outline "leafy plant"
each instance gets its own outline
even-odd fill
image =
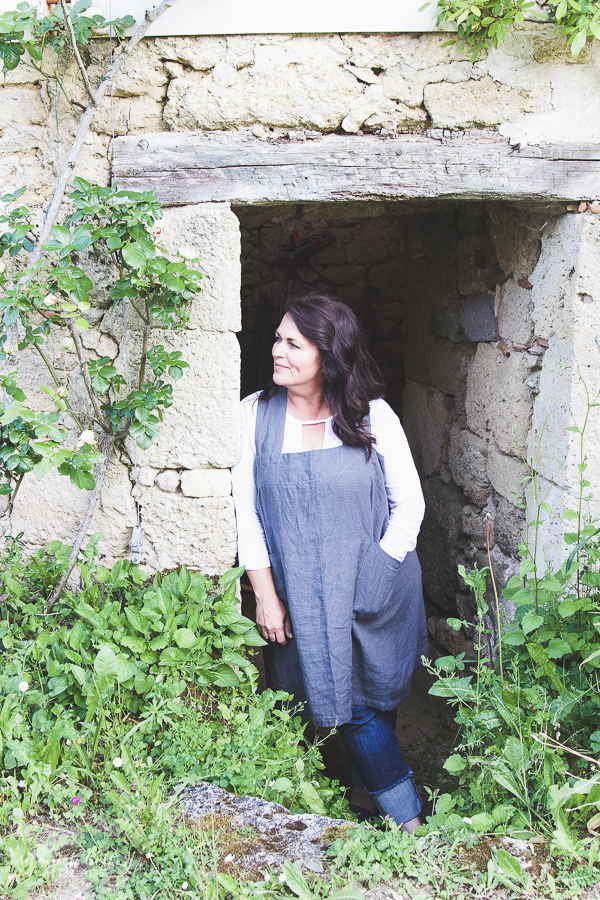
[[[472,62],[476,61],[480,53],[490,47],[497,47],[505,41],[509,28],[521,25],[525,20],[525,15],[536,16],[541,20],[555,23],[556,33],[565,35],[573,56],[577,56],[583,48],[589,36],[600,39],[600,3],[596,0],[543,0],[538,10],[532,0],[437,0],[438,13],[437,24],[449,23],[457,25],[457,36],[449,39],[444,46],[455,43],[460,53],[469,53]],[[432,4],[431,0],[420,8],[422,9]]]

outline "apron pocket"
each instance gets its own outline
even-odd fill
[[[383,550],[378,542],[372,542],[367,550],[360,567],[355,586],[354,603],[354,612],[357,618],[362,619],[375,616],[385,610],[393,597],[396,581],[401,564]]]

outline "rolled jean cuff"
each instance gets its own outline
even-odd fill
[[[391,787],[375,793],[368,792],[373,799],[382,816],[391,816],[399,825],[410,821],[419,815],[424,805],[414,782],[412,771],[406,777]]]

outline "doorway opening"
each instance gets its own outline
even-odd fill
[[[377,201],[236,208],[242,236],[242,331],[239,336],[242,356],[242,397],[263,387],[270,376],[272,339],[287,298],[315,290],[337,296],[352,307],[365,329],[372,354],[380,366],[387,389],[385,397],[403,423],[422,481],[427,509],[418,543],[432,656],[472,652],[472,631],[454,631],[447,618],[474,619],[474,603],[457,573],[458,564],[487,566],[486,522],[492,519],[491,553],[500,584],[518,570],[516,557],[523,524],[523,510],[495,469],[514,466],[519,447],[503,437],[491,415],[494,394],[508,389],[522,399],[517,434],[526,439],[542,356],[534,340],[530,281],[540,252],[540,208],[523,204],[436,201],[411,203]],[[453,735],[450,715],[442,701],[427,695],[429,680],[423,672],[416,677],[412,698],[400,708],[399,716],[407,757],[423,783],[442,763]],[[489,358],[498,366],[497,383],[485,375]]]

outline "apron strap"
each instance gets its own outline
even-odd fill
[[[263,454],[272,455],[281,454],[283,446],[287,405],[287,388],[278,387],[276,393],[267,401],[257,400],[257,415],[255,437],[256,457]]]

